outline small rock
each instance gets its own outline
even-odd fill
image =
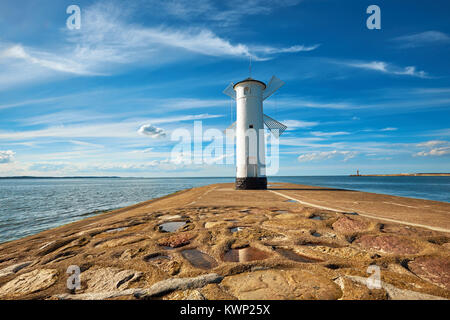
[[[189,244],[192,237],[188,234],[184,233],[180,234],[176,234],[172,236],[165,238],[159,239],[157,243],[161,246],[166,246],[174,248],[180,247]]]
[[[19,296],[28,294],[40,291],[46,289],[51,286],[56,282],[58,273],[57,270],[51,269],[36,269],[36,270],[20,275],[10,281],[0,288],[0,296]]]
[[[368,227],[368,223],[347,217],[342,217],[337,220],[337,221],[332,224],[333,229],[338,232],[345,235],[346,234],[352,234],[356,232],[360,232],[365,231]]]

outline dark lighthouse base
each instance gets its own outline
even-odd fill
[[[236,190],[266,190],[267,188],[267,178],[265,177],[248,177],[244,178],[236,178],[235,187]]]

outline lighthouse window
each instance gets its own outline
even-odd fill
[[[250,88],[248,87],[244,87],[244,93],[245,95],[250,94]]]
[[[249,128],[254,128],[254,126],[253,125],[249,125]]]

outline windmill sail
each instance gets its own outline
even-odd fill
[[[233,122],[224,132],[225,134],[227,130],[230,130],[235,131],[236,127],[236,122]]]
[[[288,127],[283,124],[264,114],[263,117],[264,123],[267,127],[275,136],[275,137],[279,138],[279,137],[287,128]],[[273,130],[278,130],[278,132],[276,131]]]
[[[229,96],[233,99],[236,100],[236,91],[235,93],[233,86],[234,88],[234,84],[232,83],[230,83],[223,92],[225,94]]]
[[[272,77],[263,93],[263,100],[267,99],[269,97],[276,91],[285,84],[283,81],[274,76],[272,76]]]

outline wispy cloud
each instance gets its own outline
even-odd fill
[[[60,97],[49,97],[51,98],[36,99],[30,100],[26,100],[18,102],[6,104],[0,104],[0,110],[2,109],[6,109],[11,108],[24,106],[33,105],[45,103],[52,102],[56,101],[60,99]]]
[[[348,135],[351,133],[349,132],[343,131],[331,132],[327,132],[315,131],[310,133],[312,134],[312,135],[320,137],[330,137],[337,136]]]
[[[343,157],[343,161],[347,161],[355,157],[358,153],[354,151],[344,151],[332,150],[334,151],[313,152],[305,154],[300,155],[297,159],[299,162],[305,162],[316,161],[325,160],[340,156]]]
[[[425,71],[421,71],[417,70],[415,66],[408,66],[403,68],[381,61],[376,61],[366,62],[360,61],[362,62],[349,62],[344,64],[347,66],[360,69],[369,70],[395,75],[403,75],[424,78],[429,77]]]
[[[149,122],[154,124],[169,123],[176,123],[184,121],[200,120],[221,117],[221,115],[198,114],[200,115],[184,115],[160,118],[146,119],[130,119],[118,122],[77,124],[53,126],[46,128],[37,130],[11,131],[0,131],[0,140],[19,140],[45,138],[69,138],[73,139],[80,138],[134,138],[138,137],[136,129],[142,126],[142,123]]]
[[[317,44],[309,46],[299,45],[284,48],[280,48],[265,46],[255,46],[251,47],[251,51],[257,53],[263,53],[267,55],[269,55],[281,53],[290,53],[303,52],[307,52],[315,50],[321,46]]]
[[[431,30],[433,31],[428,31],[397,37],[390,40],[395,42],[402,48],[410,48],[426,46],[434,45],[439,44],[446,44],[450,43],[450,36],[443,32],[437,31]]]
[[[106,76],[138,63],[150,67],[190,59],[196,55],[201,55],[227,59],[246,59],[251,56],[254,60],[269,60],[280,54],[314,51],[319,46],[316,44],[310,45],[296,44],[285,47],[277,47],[264,44],[245,44],[219,35],[204,25],[190,26],[145,25],[129,22],[138,11],[120,2],[98,2],[83,9],[83,21],[81,30],[71,31],[62,28],[64,37],[57,49],[37,48],[17,43],[0,43],[0,66],[6,66],[0,80],[0,85],[10,86],[14,84],[64,76]],[[238,15],[251,12],[250,8],[274,7],[269,2],[253,0],[245,3],[239,2],[238,6],[229,6],[232,8],[239,7],[228,12]],[[175,12],[192,11],[192,4],[184,1],[175,2],[171,1],[168,5]],[[283,1],[285,6],[292,1]],[[218,15],[212,15],[217,19]]]
[[[441,156],[450,155],[450,142],[446,141],[434,140],[430,141],[429,141],[422,143],[417,144],[418,147],[426,148],[428,150],[421,151],[414,154],[414,156],[419,156],[423,157],[430,156]]]
[[[278,9],[290,7],[298,5],[303,0],[284,0],[280,1],[260,0],[251,0],[245,1],[231,0],[223,2],[218,2],[211,0],[173,0],[167,1],[149,0],[147,5],[162,11],[166,14],[182,20],[188,21],[192,23],[201,22],[215,23],[222,27],[227,26],[233,26],[240,22],[243,18],[250,16],[264,15],[268,15]]]
[[[17,59],[22,60],[28,63],[32,64],[55,71],[66,73],[70,73],[78,75],[100,75],[94,72],[86,70],[83,64],[70,59],[64,58],[47,52],[43,52],[33,51],[33,49],[26,49],[21,45],[16,44],[0,52],[0,61],[10,59]]]

